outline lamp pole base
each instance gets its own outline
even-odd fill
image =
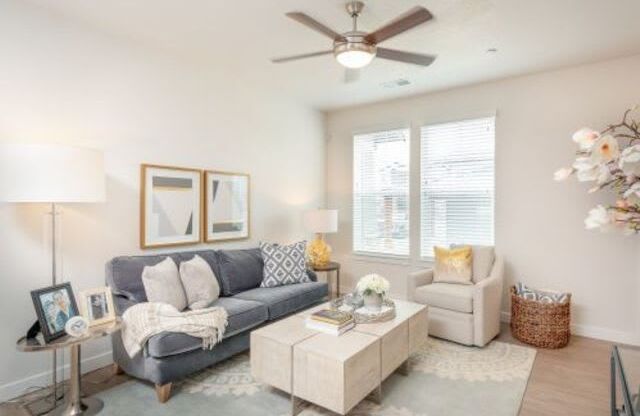
[[[98,414],[104,408],[104,403],[99,399],[90,397],[88,398],[84,398],[75,403],[69,402],[63,407],[56,409],[49,414],[52,416],[90,416]]]

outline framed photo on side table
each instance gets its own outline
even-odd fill
[[[81,315],[88,320],[90,326],[100,325],[114,321],[116,318],[111,289],[108,287],[101,287],[80,292],[78,299]]]
[[[50,342],[66,334],[65,330],[65,326],[68,320],[73,317],[78,315],[78,308],[76,302],[70,283],[65,283],[32,291],[31,295],[45,342]]]
[[[204,176],[205,186],[204,222],[205,226],[204,237],[206,242],[245,239],[249,238],[250,228],[250,179],[249,174],[214,171],[206,171]]]
[[[151,248],[193,244],[201,242],[202,184],[202,170],[186,168],[141,164],[140,239],[141,248]]]

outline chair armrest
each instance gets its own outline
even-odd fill
[[[433,280],[433,269],[425,269],[418,271],[409,273],[408,277],[406,295],[407,300],[414,301],[415,297],[415,291],[418,287],[426,285],[431,284]]]
[[[504,265],[503,258],[496,256],[491,274],[485,279],[475,285],[473,291],[474,336],[474,344],[478,346],[484,346],[500,332],[501,305],[502,300]]]

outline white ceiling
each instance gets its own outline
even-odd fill
[[[82,21],[98,28],[169,51],[187,59],[197,60],[201,65],[221,66],[250,82],[267,83],[302,102],[325,110],[549,69],[640,53],[640,0],[368,0],[360,20],[360,28],[370,31],[418,4],[428,8],[435,17],[432,21],[384,43],[385,47],[438,55],[436,63],[426,68],[377,59],[365,68],[359,81],[348,84],[343,83],[344,70],[330,55],[277,65],[268,61],[272,57],[330,49],[330,40],[283,15],[290,11],[302,11],[340,32],[350,29],[350,20],[344,9],[345,0],[246,0],[242,1],[202,0],[112,0],[104,1],[70,0],[29,0],[34,3]],[[380,84],[404,77],[411,85],[387,89]],[[498,53],[487,53],[487,48],[498,48]]]

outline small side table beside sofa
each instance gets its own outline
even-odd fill
[[[324,265],[312,265],[311,267],[314,272],[327,272],[327,283],[329,283],[329,272],[335,272],[336,286],[336,291],[335,296],[331,296],[334,298],[340,297],[340,263],[331,261]],[[329,287],[331,288],[331,284]]]
[[[70,371],[69,390],[65,405],[54,409],[49,415],[60,416],[77,416],[81,415],[85,416],[94,415],[100,412],[104,406],[101,400],[93,397],[87,398],[82,398],[81,381],[81,344],[87,341],[100,338],[109,335],[118,331],[122,328],[122,320],[119,318],[112,322],[97,326],[91,327],[86,335],[76,338],[65,336],[48,343],[39,338],[33,338],[29,339],[25,337],[19,339],[16,344],[16,348],[20,351],[25,352],[35,352],[50,351],[59,349],[70,348]]]

